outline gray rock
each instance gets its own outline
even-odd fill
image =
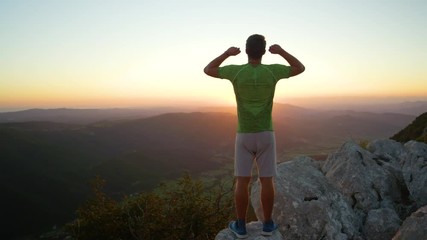
[[[361,226],[361,224],[342,194],[331,184],[327,180],[319,168],[319,164],[311,158],[305,157],[300,157],[291,161],[279,164],[278,167],[278,175],[276,178],[276,198],[273,215],[273,219],[279,224],[279,229],[282,233],[285,239],[298,239],[302,240],[325,239],[335,240],[346,239],[355,239],[359,234],[358,230]],[[260,221],[263,218],[262,209],[259,199],[260,186],[256,183],[252,188],[251,200],[257,216]]]
[[[276,195],[273,218],[279,225],[279,230],[284,239],[315,240],[319,239],[338,240],[388,240],[395,234],[393,240],[427,240],[427,144],[419,142],[411,141],[404,145],[389,139],[374,140],[364,149],[354,142],[348,141],[338,150],[328,156],[327,160],[321,163],[308,157],[299,157],[292,160],[278,165],[278,175],[276,179]],[[259,200],[260,188],[259,183],[255,183],[252,188],[251,201],[256,213],[257,218],[261,221],[263,217],[262,208]],[[249,239],[266,239],[259,234],[262,222],[248,224],[251,235]],[[235,239],[231,232],[227,230],[222,230],[216,239]],[[426,206],[413,213],[420,206]],[[398,227],[404,219],[402,226]]]
[[[369,211],[374,209],[385,208],[399,209],[395,204],[402,201],[402,184],[399,175],[400,170],[394,163],[394,156],[398,155],[399,150],[391,151],[388,157],[390,163],[390,168],[397,168],[391,172],[388,167],[384,167],[384,161],[379,160],[378,156],[362,148],[356,143],[349,141],[344,144],[337,152],[329,155],[322,169],[327,179],[343,193],[357,215],[364,221]]]
[[[407,151],[407,155],[403,156],[401,160],[403,176],[406,184],[411,195],[416,202],[418,207],[423,206],[427,204],[427,144],[415,141],[408,141],[404,146]]]
[[[261,235],[262,229],[262,222],[256,221],[258,222],[253,222],[247,223],[246,227],[248,232],[249,237],[245,239],[248,240],[283,240],[283,237],[279,231],[275,231],[272,236],[266,237]],[[216,237],[215,236],[215,240],[235,240],[236,236],[228,229],[223,229],[225,230],[220,231]]]
[[[394,240],[427,240],[427,206],[423,206],[425,207],[420,208],[404,221],[402,225],[399,229],[395,236],[391,239]]]
[[[401,155],[405,153],[405,149],[402,144],[393,140],[389,139],[379,139],[371,141],[367,146],[367,149],[372,153],[376,155],[379,159],[380,160],[384,162],[391,162],[391,163],[400,165],[399,162]]]
[[[390,240],[396,233],[401,225],[401,221],[399,217],[394,210],[387,208],[382,208],[380,209],[376,209],[369,211],[363,228],[363,232],[367,240]]]
[[[416,204],[409,191],[403,176],[402,167],[401,165],[402,161],[401,159],[407,158],[408,152],[406,148],[402,144],[390,139],[381,139],[379,140],[374,140],[368,144],[367,148],[374,156],[374,161],[390,174],[396,179],[398,187],[395,191],[400,191],[400,195],[398,194],[394,194],[394,202],[390,205],[391,201],[382,201],[382,207],[393,207],[396,211],[401,219],[404,219],[417,209]]]

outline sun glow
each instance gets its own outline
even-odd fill
[[[427,45],[427,31],[424,25],[427,17],[421,9],[425,9],[427,4],[421,1],[411,1],[411,4],[395,2],[386,5],[381,1],[367,1],[361,4],[333,0],[323,4],[313,1],[300,1],[292,3],[254,3],[247,7],[247,12],[259,12],[259,20],[250,19],[246,13],[224,10],[239,8],[242,1],[220,1],[214,6],[204,4],[198,1],[185,1],[179,5],[169,0],[132,2],[110,1],[100,5],[95,1],[74,2],[58,1],[40,1],[0,2],[0,29],[3,33],[0,42],[0,108],[19,107],[83,107],[185,105],[234,105],[234,97],[231,83],[225,80],[210,78],[203,73],[203,66],[231,46],[241,47],[241,55],[227,59],[223,64],[241,64],[248,61],[243,49],[246,37],[254,33],[265,34],[268,45],[278,43],[304,63],[306,70],[302,75],[278,82],[276,94],[277,98],[343,97],[354,96],[362,97],[427,98]],[[263,59],[264,63],[285,63],[282,58],[267,53]],[[280,14],[277,9],[289,9],[289,14]],[[391,29],[390,22],[396,23]]]

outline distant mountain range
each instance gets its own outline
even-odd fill
[[[77,110],[67,109],[37,110],[0,114],[0,118],[8,122],[0,124],[0,188],[2,195],[0,204],[6,207],[2,215],[2,236],[12,236],[18,233],[33,233],[67,221],[73,218],[73,211],[86,200],[89,192],[89,181],[98,175],[107,180],[106,190],[112,196],[118,198],[126,194],[150,190],[162,181],[179,177],[185,171],[195,174],[221,168],[226,164],[232,164],[237,118],[232,107],[223,109],[202,109],[210,112],[180,112],[159,114],[155,111],[140,111],[117,109],[111,110]],[[413,121],[415,116],[391,113],[375,113],[348,111],[319,111],[283,104],[276,104],[274,108],[274,120],[279,160],[284,161],[295,155],[326,155],[347,139],[366,140],[377,138],[388,138]]]
[[[302,106],[306,106],[305,109],[315,109],[319,111],[351,111],[360,112],[383,113],[392,113],[405,114],[410,115],[417,116],[427,111],[427,101],[410,101],[390,103],[384,103],[373,101],[371,102],[366,100],[362,102],[357,103],[358,99],[351,101],[349,99],[345,99],[342,101],[338,98],[326,102],[320,97],[316,103],[315,98],[310,100],[308,99],[300,105],[296,104],[296,106]],[[216,111],[233,111],[234,113],[234,108],[214,107],[209,108],[205,108],[201,111],[211,110]],[[284,105],[293,106],[287,104],[275,104],[278,105]]]
[[[426,97],[420,97],[419,100],[405,101],[400,101],[396,98],[375,98],[341,97],[332,97],[328,98],[322,97],[314,97],[310,98],[292,99],[284,100],[292,103],[297,106],[303,106],[309,108],[326,111],[327,110],[348,110],[378,113],[397,113],[417,116],[427,111],[427,102]]]
[[[0,112],[0,123],[13,122],[43,121],[57,122],[68,123],[87,124],[106,120],[110,121],[124,119],[135,119],[158,115],[163,113],[180,112],[187,110],[183,108],[179,108],[166,107],[162,108],[129,108],[83,109],[62,108],[48,109],[32,109],[8,112]]]
[[[107,121],[125,119],[125,120],[143,118],[157,115],[165,113],[182,112],[221,112],[236,113],[235,106],[223,107],[178,108],[174,107],[152,108],[127,108],[93,109],[77,109],[67,108],[45,109],[31,109],[19,111],[0,112],[0,123],[13,122],[44,121],[70,123],[87,124],[102,121]],[[310,114],[318,112],[338,112],[347,111],[377,113],[394,113],[408,115],[417,116],[427,111],[427,101],[416,101],[414,102],[408,102],[381,104],[366,104],[344,105],[339,108],[334,106],[331,111],[324,108],[315,108],[320,110],[310,109],[287,104],[275,103],[274,112],[281,114],[285,114],[293,117],[300,114]]]
[[[357,111],[364,111],[384,113],[388,112],[389,113],[396,113],[412,115],[417,116],[425,112],[427,112],[427,101],[407,101],[409,102],[391,103],[376,104],[364,105],[354,106],[350,109]]]

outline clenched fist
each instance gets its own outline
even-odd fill
[[[225,54],[229,56],[235,56],[239,54],[241,52],[239,48],[235,47],[231,47],[225,51]]]
[[[273,44],[275,45],[270,46],[269,51],[273,54],[279,54],[283,52],[284,51],[281,46],[277,45],[278,44]]]

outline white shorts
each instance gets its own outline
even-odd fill
[[[265,132],[249,133],[236,133],[235,150],[235,176],[251,176],[252,174],[253,163],[256,162],[258,170],[259,177],[272,177],[277,175],[276,160],[276,150],[275,137],[274,132],[270,131],[263,131]]]

